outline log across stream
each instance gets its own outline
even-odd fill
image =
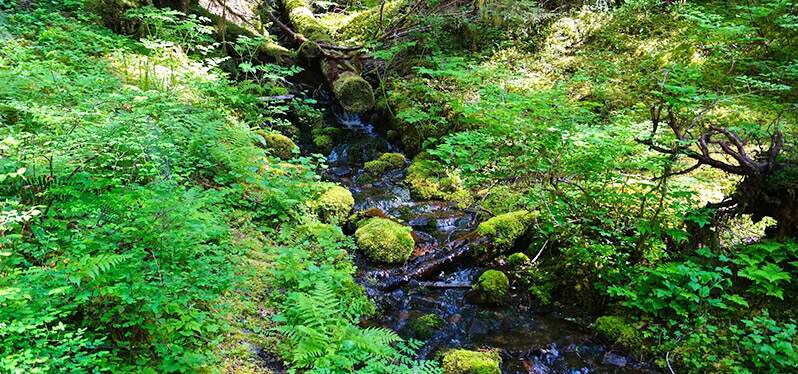
[[[419,352],[420,358],[431,358],[437,352],[450,347],[479,348],[496,348],[501,351],[504,373],[555,373],[656,372],[631,357],[602,344],[587,328],[555,313],[539,313],[523,290],[512,290],[512,300],[502,307],[488,307],[469,304],[465,297],[470,285],[485,269],[470,258],[469,252],[474,240],[473,231],[478,223],[474,214],[444,202],[415,200],[403,182],[404,169],[390,171],[377,178],[364,178],[363,162],[377,158],[381,153],[401,151],[373,132],[368,124],[359,123],[350,116],[343,122],[338,115],[338,126],[349,128],[345,137],[328,156],[327,178],[350,188],[355,198],[355,211],[375,208],[412,226],[416,245],[413,255],[404,265],[388,266],[373,263],[357,252],[354,259],[359,268],[357,278],[380,308],[377,316],[366,323],[387,327],[403,333],[409,321],[416,317],[432,313],[443,319],[445,325],[435,331]],[[336,116],[330,116],[329,121],[336,121]]]

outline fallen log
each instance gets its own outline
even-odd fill
[[[371,86],[360,74],[360,58],[356,50],[351,47],[342,47],[334,45],[331,31],[321,24],[313,13],[307,0],[282,0],[285,16],[294,27],[293,31],[271,14],[270,17],[275,24],[282,28],[293,39],[300,44],[298,54],[310,64],[317,63],[328,84],[340,105],[346,111],[355,113],[368,111],[374,107],[374,93]]]
[[[393,290],[402,286],[413,280],[423,278],[432,274],[444,266],[452,263],[470,254],[471,247],[483,244],[484,238],[466,238],[452,243],[446,250],[433,252],[433,253],[415,258],[405,265],[394,269],[368,272],[365,276],[376,280],[374,288],[385,291]]]
[[[472,283],[468,282],[443,282],[437,281],[433,282],[429,281],[421,281],[412,283],[420,287],[431,288],[439,288],[443,289],[452,288],[471,288]]]

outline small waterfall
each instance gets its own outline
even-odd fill
[[[342,114],[336,113],[335,116],[336,120],[342,125],[348,129],[353,131],[362,132],[368,135],[373,136],[375,135],[372,125],[364,122],[363,121],[359,114],[346,112],[340,113]]]

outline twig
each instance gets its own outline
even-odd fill
[[[548,239],[547,239],[542,246],[539,251],[536,255],[531,261],[530,264],[535,263],[538,258],[540,257],[548,242]]]

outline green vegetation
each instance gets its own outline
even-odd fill
[[[387,218],[374,217],[366,220],[358,225],[359,227],[355,233],[358,248],[373,261],[387,263],[401,263],[406,261],[410,256],[413,250],[415,243],[411,233],[412,229]]]
[[[378,176],[388,171],[403,168],[406,161],[404,155],[397,153],[384,153],[374,160],[366,162],[364,165],[364,169],[370,174]]]
[[[593,328],[601,335],[608,339],[612,342],[632,351],[641,349],[642,341],[641,335],[639,329],[623,319],[622,317],[614,316],[602,316],[595,320]]]
[[[280,106],[263,107],[257,96],[284,95],[283,78],[293,70],[263,65],[240,81],[234,82],[202,54],[210,52],[204,21],[167,10],[143,8],[129,18],[117,13],[116,17],[150,25],[140,40],[118,35],[96,25],[94,17],[78,3],[35,3],[28,9],[0,2],[0,122],[2,126],[2,255],[0,265],[0,372],[251,372],[260,369],[249,347],[256,346],[278,354],[292,367],[337,372],[360,368],[369,372],[435,372],[434,363],[411,361],[414,342],[404,342],[391,330],[359,327],[359,319],[375,310],[352,277],[354,270],[347,253],[355,245],[338,227],[314,222],[313,207],[329,221],[347,216],[353,202],[346,189],[320,184],[312,159],[299,157],[291,140],[271,129],[262,131],[258,126],[266,120],[276,128],[290,130]],[[270,158],[269,154],[294,161],[287,163]]]
[[[408,168],[405,180],[410,187],[413,194],[422,199],[440,199],[453,202],[462,207],[468,206],[472,200],[470,192],[464,188],[462,181],[457,171],[449,171],[445,169],[443,165],[433,160],[426,153],[421,153],[414,158],[411,164]]]
[[[281,134],[263,131],[258,131],[257,134],[261,143],[275,156],[282,159],[288,159],[292,158],[297,147],[295,143],[288,137]]]
[[[514,243],[524,234],[536,215],[532,212],[524,210],[507,213],[491,218],[481,223],[477,229],[477,233],[482,236],[490,238],[490,243],[496,250],[501,251],[511,249]]]
[[[471,296],[475,302],[486,304],[499,304],[505,302],[507,299],[509,291],[509,281],[507,276],[501,271],[492,269],[486,271],[480,275],[477,281],[473,286],[471,292]]]
[[[338,186],[333,186],[323,193],[310,204],[317,213],[322,221],[334,223],[342,223],[347,219],[354,205],[354,199],[351,192],[346,188]]]
[[[529,257],[525,254],[520,252],[518,252],[511,254],[507,259],[507,263],[511,266],[515,267],[524,265],[529,263],[530,261]]]
[[[783,373],[798,367],[798,89],[798,4],[784,0],[674,2],[657,0],[614,2],[344,0],[336,3],[300,0],[230,4],[109,0],[0,0],[0,372],[268,372],[258,351],[286,365],[289,372],[432,373],[500,373],[498,351],[445,351],[442,363],[412,359],[422,343],[364,321],[379,312],[356,280],[352,254],[358,250],[389,272],[409,259],[416,245],[412,229],[376,208],[350,215],[355,203],[350,190],[322,180],[324,158],[350,131],[324,122],[343,112],[355,112],[409,156],[387,152],[363,165],[370,180],[409,164],[404,181],[414,198],[478,217],[476,232],[462,237],[480,244],[468,259],[485,270],[467,295],[485,306],[527,300],[585,314],[597,334],[665,372]],[[441,317],[428,313],[408,322],[408,335],[424,340],[442,327]]]
[[[443,357],[443,369],[445,374],[497,374],[501,373],[500,365],[501,359],[497,351],[472,351],[461,349],[454,349],[446,352]]]

